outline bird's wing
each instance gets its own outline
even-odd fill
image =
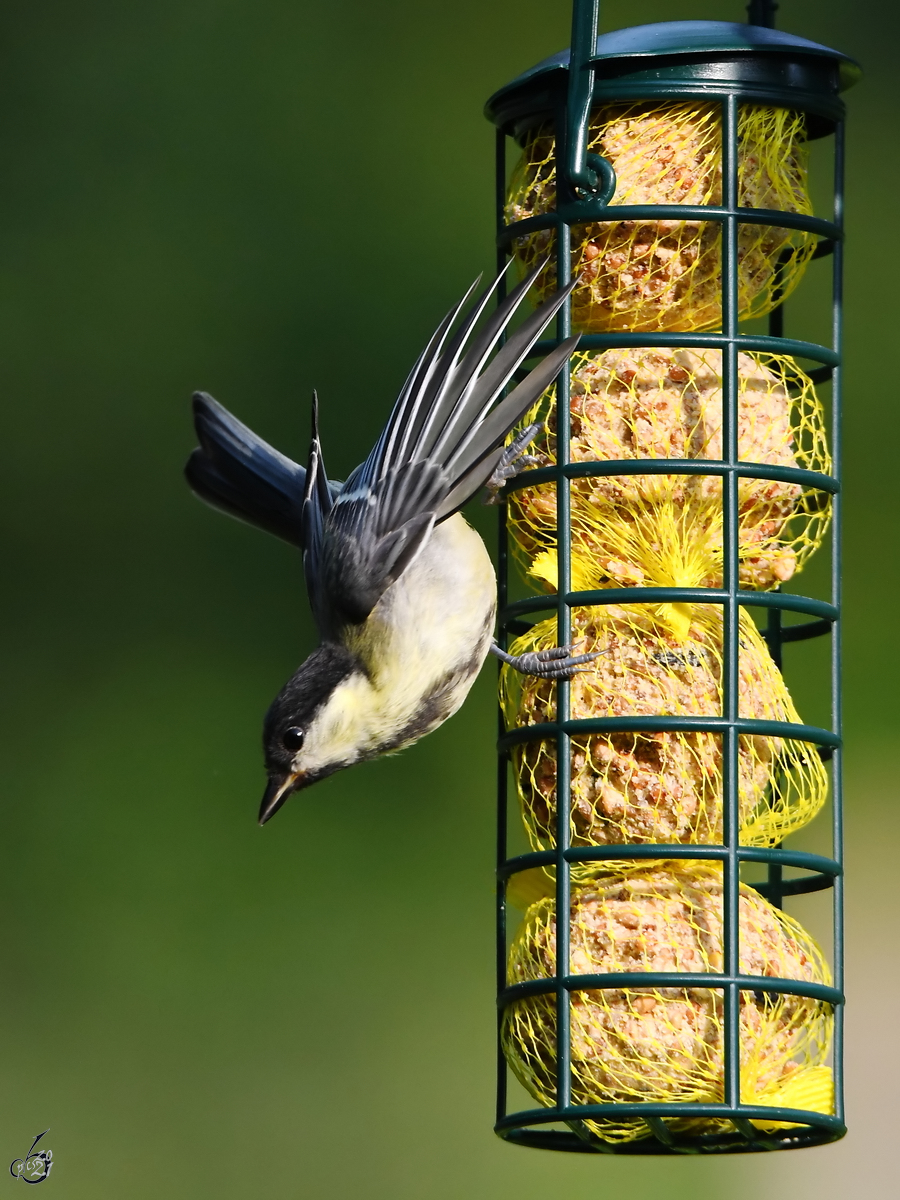
[[[323,461],[318,426],[318,396],[314,391],[312,407],[312,433],[301,512],[300,525],[304,572],[310,602],[317,625],[324,639],[328,637],[334,624],[326,590],[320,585],[326,568],[326,525],[335,501],[328,484]]]
[[[571,284],[538,308],[496,349],[536,276],[536,270],[517,286],[476,333],[475,328],[500,280],[493,284],[464,312],[478,281],[442,321],[404,385],[385,428],[369,457],[351,476],[322,520],[315,572],[308,574],[311,601],[316,612],[331,613],[331,628],[364,621],[385,590],[414,558],[434,525],[456,512],[488,481],[503,454],[506,435],[558,373],[579,339],[572,337],[549,354],[506,398],[499,400],[503,390],[565,300]],[[451,336],[453,325],[462,314],[459,326]]]
[[[190,456],[185,471],[189,485],[198,496],[213,507],[272,534],[298,547],[302,546],[301,511],[307,474],[305,469],[273,448],[206,393],[198,392],[193,397],[194,424],[200,445]],[[336,495],[342,485],[333,483],[328,486]]]

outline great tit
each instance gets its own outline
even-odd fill
[[[187,461],[186,474],[192,491],[211,505],[301,548],[307,590],[321,643],[289,679],[265,716],[263,741],[268,782],[259,813],[260,825],[273,816],[290,794],[347,767],[404,748],[440,725],[459,708],[490,650],[515,667],[556,679],[568,676],[594,655],[571,655],[569,646],[514,660],[492,640],[496,609],[496,578],[484,544],[458,511],[487,483],[497,488],[514,473],[532,429],[505,446],[507,435],[556,376],[579,340],[573,336],[557,347],[503,399],[502,393],[572,288],[563,289],[536,310],[500,345],[537,272],[521,281],[476,332],[499,279],[470,304],[478,279],[440,324],[410,374],[371,454],[342,484],[327,481],[319,438],[317,400],[313,399],[312,438],[306,470],[275,450],[205,393],[194,394],[194,422],[200,445]]]

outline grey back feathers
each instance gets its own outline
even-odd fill
[[[502,456],[507,434],[555,377],[579,340],[572,337],[554,350],[503,399],[502,393],[567,297],[571,284],[536,309],[499,345],[542,265],[515,287],[476,332],[500,279],[491,284],[467,309],[478,280],[440,324],[405,382],[383,431],[370,455],[342,486],[327,482],[318,432],[317,403],[314,398],[312,440],[306,470],[282,456],[205,394],[195,396],[195,421],[201,444],[186,468],[190,485],[207,502],[302,547],[308,593],[322,639],[333,642],[347,624],[361,623],[422,547],[433,526],[457,512],[488,481]]]

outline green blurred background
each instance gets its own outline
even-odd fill
[[[4,604],[2,1002],[0,1175],[44,1127],[57,1164],[48,1186],[61,1198],[134,1197],[532,1198],[575,1195],[713,1197],[895,1195],[892,1111],[900,1062],[892,1023],[897,1001],[895,848],[900,842],[893,754],[900,647],[895,631],[898,418],[892,360],[897,264],[897,9],[871,0],[783,0],[780,26],[855,54],[868,76],[850,96],[846,587],[849,874],[849,1138],[835,1147],[774,1156],[701,1161],[563,1157],[508,1147],[492,1136],[493,1052],[492,952],[493,672],[486,671],[460,716],[408,753],[334,778],[291,804],[262,832],[254,823],[262,782],[258,726],[269,699],[312,644],[298,559],[287,547],[206,510],[187,493],[180,468],[192,445],[189,392],[203,386],[288,453],[303,454],[309,389],[319,387],[330,470],[339,477],[366,453],[407,370],[439,314],[491,257],[493,133],[480,114],[485,97],[522,69],[568,43],[569,0],[393,1],[246,0],[8,0],[0,13],[0,289]],[[603,3],[603,29],[668,18],[744,18],[740,3]],[[813,661],[799,658],[792,682],[804,713],[820,703]],[[788,315],[795,332],[816,310],[809,286]]]

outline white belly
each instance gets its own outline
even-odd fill
[[[376,709],[386,728],[394,731],[393,748],[400,748],[433,729],[460,707],[486,657],[492,637],[496,608],[496,582],[492,564],[481,538],[458,513],[437,527],[415,560],[383,595],[352,645],[370,671],[369,681],[379,700]]]

